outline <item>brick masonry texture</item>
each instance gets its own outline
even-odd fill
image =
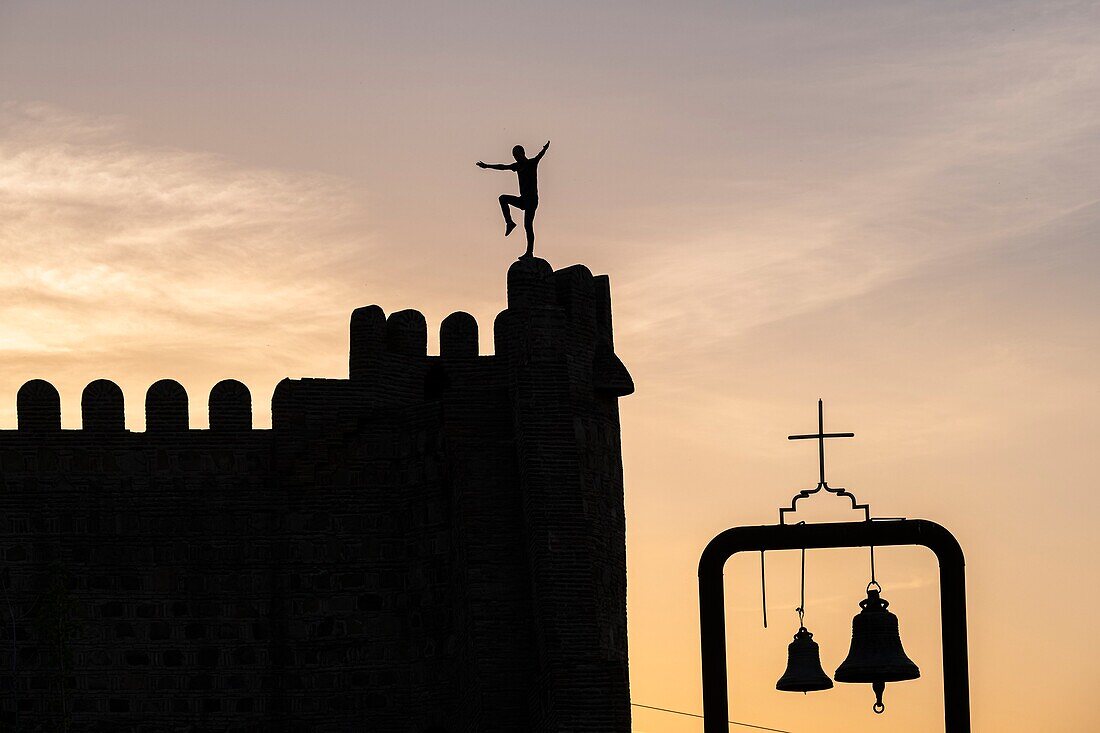
[[[540,258],[516,262],[508,271],[508,306],[494,323],[495,355],[478,356],[478,324],[469,314],[455,313],[441,323],[440,356],[426,356],[426,320],[415,310],[386,315],[375,305],[352,314],[349,379],[283,379],[272,397],[272,429],[253,429],[248,387],[231,379],[217,384],[209,396],[210,430],[188,429],[188,393],[172,379],[155,383],[146,394],[147,432],[125,430],[121,389],[105,379],[90,383],[82,396],[83,430],[61,430],[59,393],[43,380],[28,381],[17,395],[18,429],[0,433],[0,730],[139,732],[309,731],[629,733],[630,719],[627,660],[625,530],[618,400],[635,388],[613,348],[609,280],[579,265],[556,271]]]

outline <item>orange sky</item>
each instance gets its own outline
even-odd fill
[[[775,522],[777,507],[817,480],[814,448],[784,438],[815,427],[815,399],[826,399],[827,427],[858,433],[831,450],[829,475],[885,516],[930,517],[956,532],[968,559],[971,680],[976,731],[1098,730],[1091,634],[1097,605],[1097,492],[1089,489],[1100,426],[1097,381],[1100,254],[1100,13],[1093,3],[554,3],[63,3],[0,1],[0,426],[13,428],[15,392],[27,378],[46,377],[62,390],[64,426],[77,428],[83,384],[104,376],[124,387],[130,429],[141,430],[143,390],[157,378],[176,377],[190,390],[194,425],[205,425],[205,395],[217,380],[234,376],[252,387],[259,424],[268,424],[270,392],[280,377],[346,374],[347,316],[359,304],[423,310],[432,330],[453,309],[476,314],[488,352],[493,315],[504,307],[504,274],[523,244],[503,239],[495,197],[516,187],[509,174],[479,171],[473,162],[506,160],[511,145],[555,141],[542,166],[538,252],[559,268],[578,261],[612,276],[618,348],[639,389],[622,403],[628,520],[632,696],[637,703],[700,711],[695,564],[705,542],[728,525]],[[802,697],[773,691],[797,617],[797,553],[768,556],[769,630],[761,629],[757,559],[737,558],[727,566],[732,718],[799,732],[939,730],[942,718],[935,564],[928,552],[881,550],[878,573],[923,679],[888,687],[886,718],[870,714],[871,692],[860,685]],[[810,552],[807,618],[830,672],[842,659],[867,572],[865,552]],[[633,729],[646,733],[699,732],[696,720],[637,710]],[[843,502],[820,501],[809,518],[844,518]]]

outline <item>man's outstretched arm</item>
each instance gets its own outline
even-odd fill
[[[487,164],[479,160],[476,164],[479,168],[485,169],[502,170],[513,170],[512,166],[508,164]]]
[[[550,141],[548,140],[541,150],[534,158],[536,162],[540,160],[544,155],[547,151],[548,147],[550,146]]]

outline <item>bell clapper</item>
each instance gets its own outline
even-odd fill
[[[872,689],[876,696],[876,701],[873,705],[873,711],[877,714],[882,714],[885,709],[882,699],[886,683],[880,680],[872,683]]]

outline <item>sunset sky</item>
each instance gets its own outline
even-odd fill
[[[884,516],[932,518],[955,532],[967,555],[972,702],[975,731],[1100,731],[1096,694],[1100,466],[1100,5],[1094,2],[481,2],[0,2],[0,428],[15,427],[15,392],[28,378],[47,378],[61,390],[64,427],[79,428],[79,392],[94,378],[114,379],[126,392],[128,428],[143,430],[143,391],[158,378],[173,377],[188,387],[194,426],[204,426],[208,389],[221,378],[238,377],[254,392],[257,425],[270,425],[270,392],[282,376],[346,376],[348,314],[364,303],[425,312],[433,354],[442,317],[464,309],[480,320],[483,353],[491,353],[491,320],[505,305],[504,272],[523,247],[519,232],[506,241],[495,196],[516,191],[513,174],[478,170],[474,161],[506,162],[512,145],[554,142],[541,167],[537,252],[558,268],[579,262],[611,277],[618,353],[633,374],[638,392],[621,402],[627,499],[631,684],[635,703],[701,712],[695,563],[709,538],[731,525],[772,523],[793,494],[816,483],[816,450],[784,436],[816,428],[816,398],[825,398],[827,428],[857,433],[829,450],[829,476]],[[727,567],[732,718],[800,733],[942,730],[937,567],[927,550],[880,550],[877,573],[922,679],[887,687],[885,718],[872,715],[870,689],[849,685],[803,697],[774,691],[797,620],[797,553],[768,555],[768,630],[761,628],[758,557],[736,557]],[[829,673],[842,661],[868,573],[865,551],[810,552],[806,615]],[[693,733],[700,721],[637,709],[637,733]],[[821,498],[806,519],[852,519],[843,501]]]

